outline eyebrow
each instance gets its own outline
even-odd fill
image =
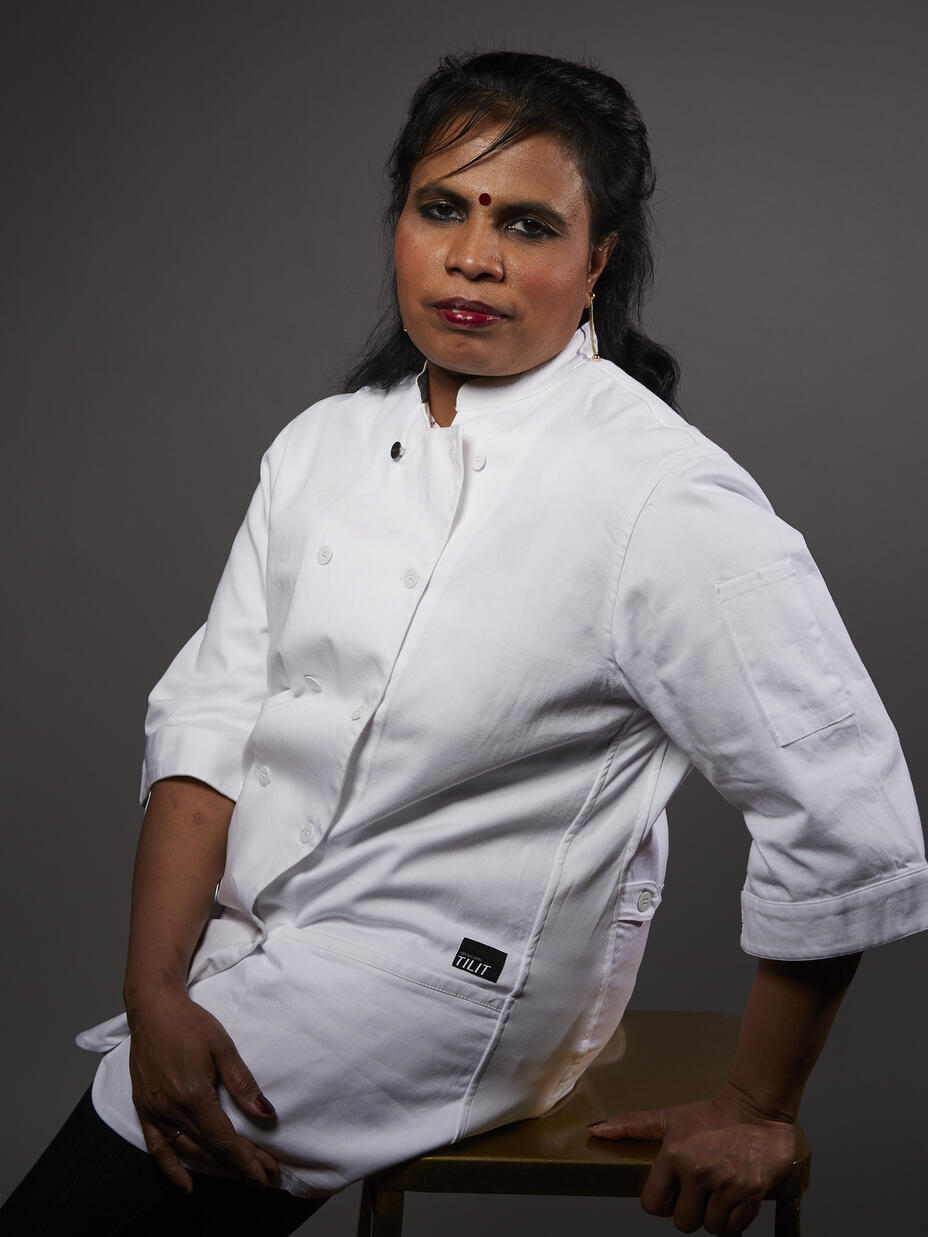
[[[547,203],[537,200],[510,201],[501,199],[494,195],[493,207],[500,213],[508,215],[528,215],[537,217],[557,228],[565,230],[570,226],[567,220]],[[417,205],[430,197],[440,197],[458,207],[465,208],[470,205],[468,199],[460,193],[452,189],[444,182],[438,180],[424,184],[414,191],[413,198]]]

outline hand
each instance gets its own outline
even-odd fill
[[[232,1040],[217,1019],[189,998],[183,988],[159,987],[130,1002],[129,1020],[131,1033],[130,1063],[133,1097],[148,1150],[171,1181],[189,1194],[194,1184],[180,1157],[199,1168],[250,1179],[262,1188],[276,1181],[279,1166],[269,1153],[238,1134],[218,1102],[217,1083],[221,1082],[243,1112],[253,1119],[268,1121],[275,1113],[236,1050]]]
[[[724,1237],[740,1235],[756,1216],[764,1197],[787,1173],[795,1155],[795,1129],[790,1121],[770,1117],[757,1110],[746,1096],[729,1084],[714,1098],[662,1109],[621,1113],[589,1128],[593,1136],[612,1139],[662,1139],[662,1144],[641,1193],[642,1208],[656,1216],[673,1216],[676,1228],[689,1234],[703,1226],[706,1232]]]

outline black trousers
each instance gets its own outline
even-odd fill
[[[325,1198],[298,1198],[280,1189],[261,1190],[239,1181],[193,1172],[194,1188],[190,1196],[171,1184],[151,1158],[110,1129],[95,1113],[89,1089],[39,1160],[0,1210],[0,1234],[4,1237],[186,1237],[275,1237],[292,1233],[325,1202]]]

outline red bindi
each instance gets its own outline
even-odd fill
[[[481,206],[486,206],[490,205],[492,200],[490,195],[486,192],[482,192],[479,196],[478,200]]]

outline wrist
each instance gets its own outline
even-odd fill
[[[156,968],[142,971],[127,971],[123,987],[123,998],[127,1013],[131,1016],[132,1012],[152,999],[162,1000],[166,997],[186,995],[185,976],[170,968]]]
[[[757,1122],[775,1122],[794,1125],[798,1117],[798,1101],[794,1104],[780,1102],[772,1097],[761,1094],[759,1089],[747,1087],[730,1078],[724,1085],[716,1098],[727,1107],[734,1108],[744,1119]]]

